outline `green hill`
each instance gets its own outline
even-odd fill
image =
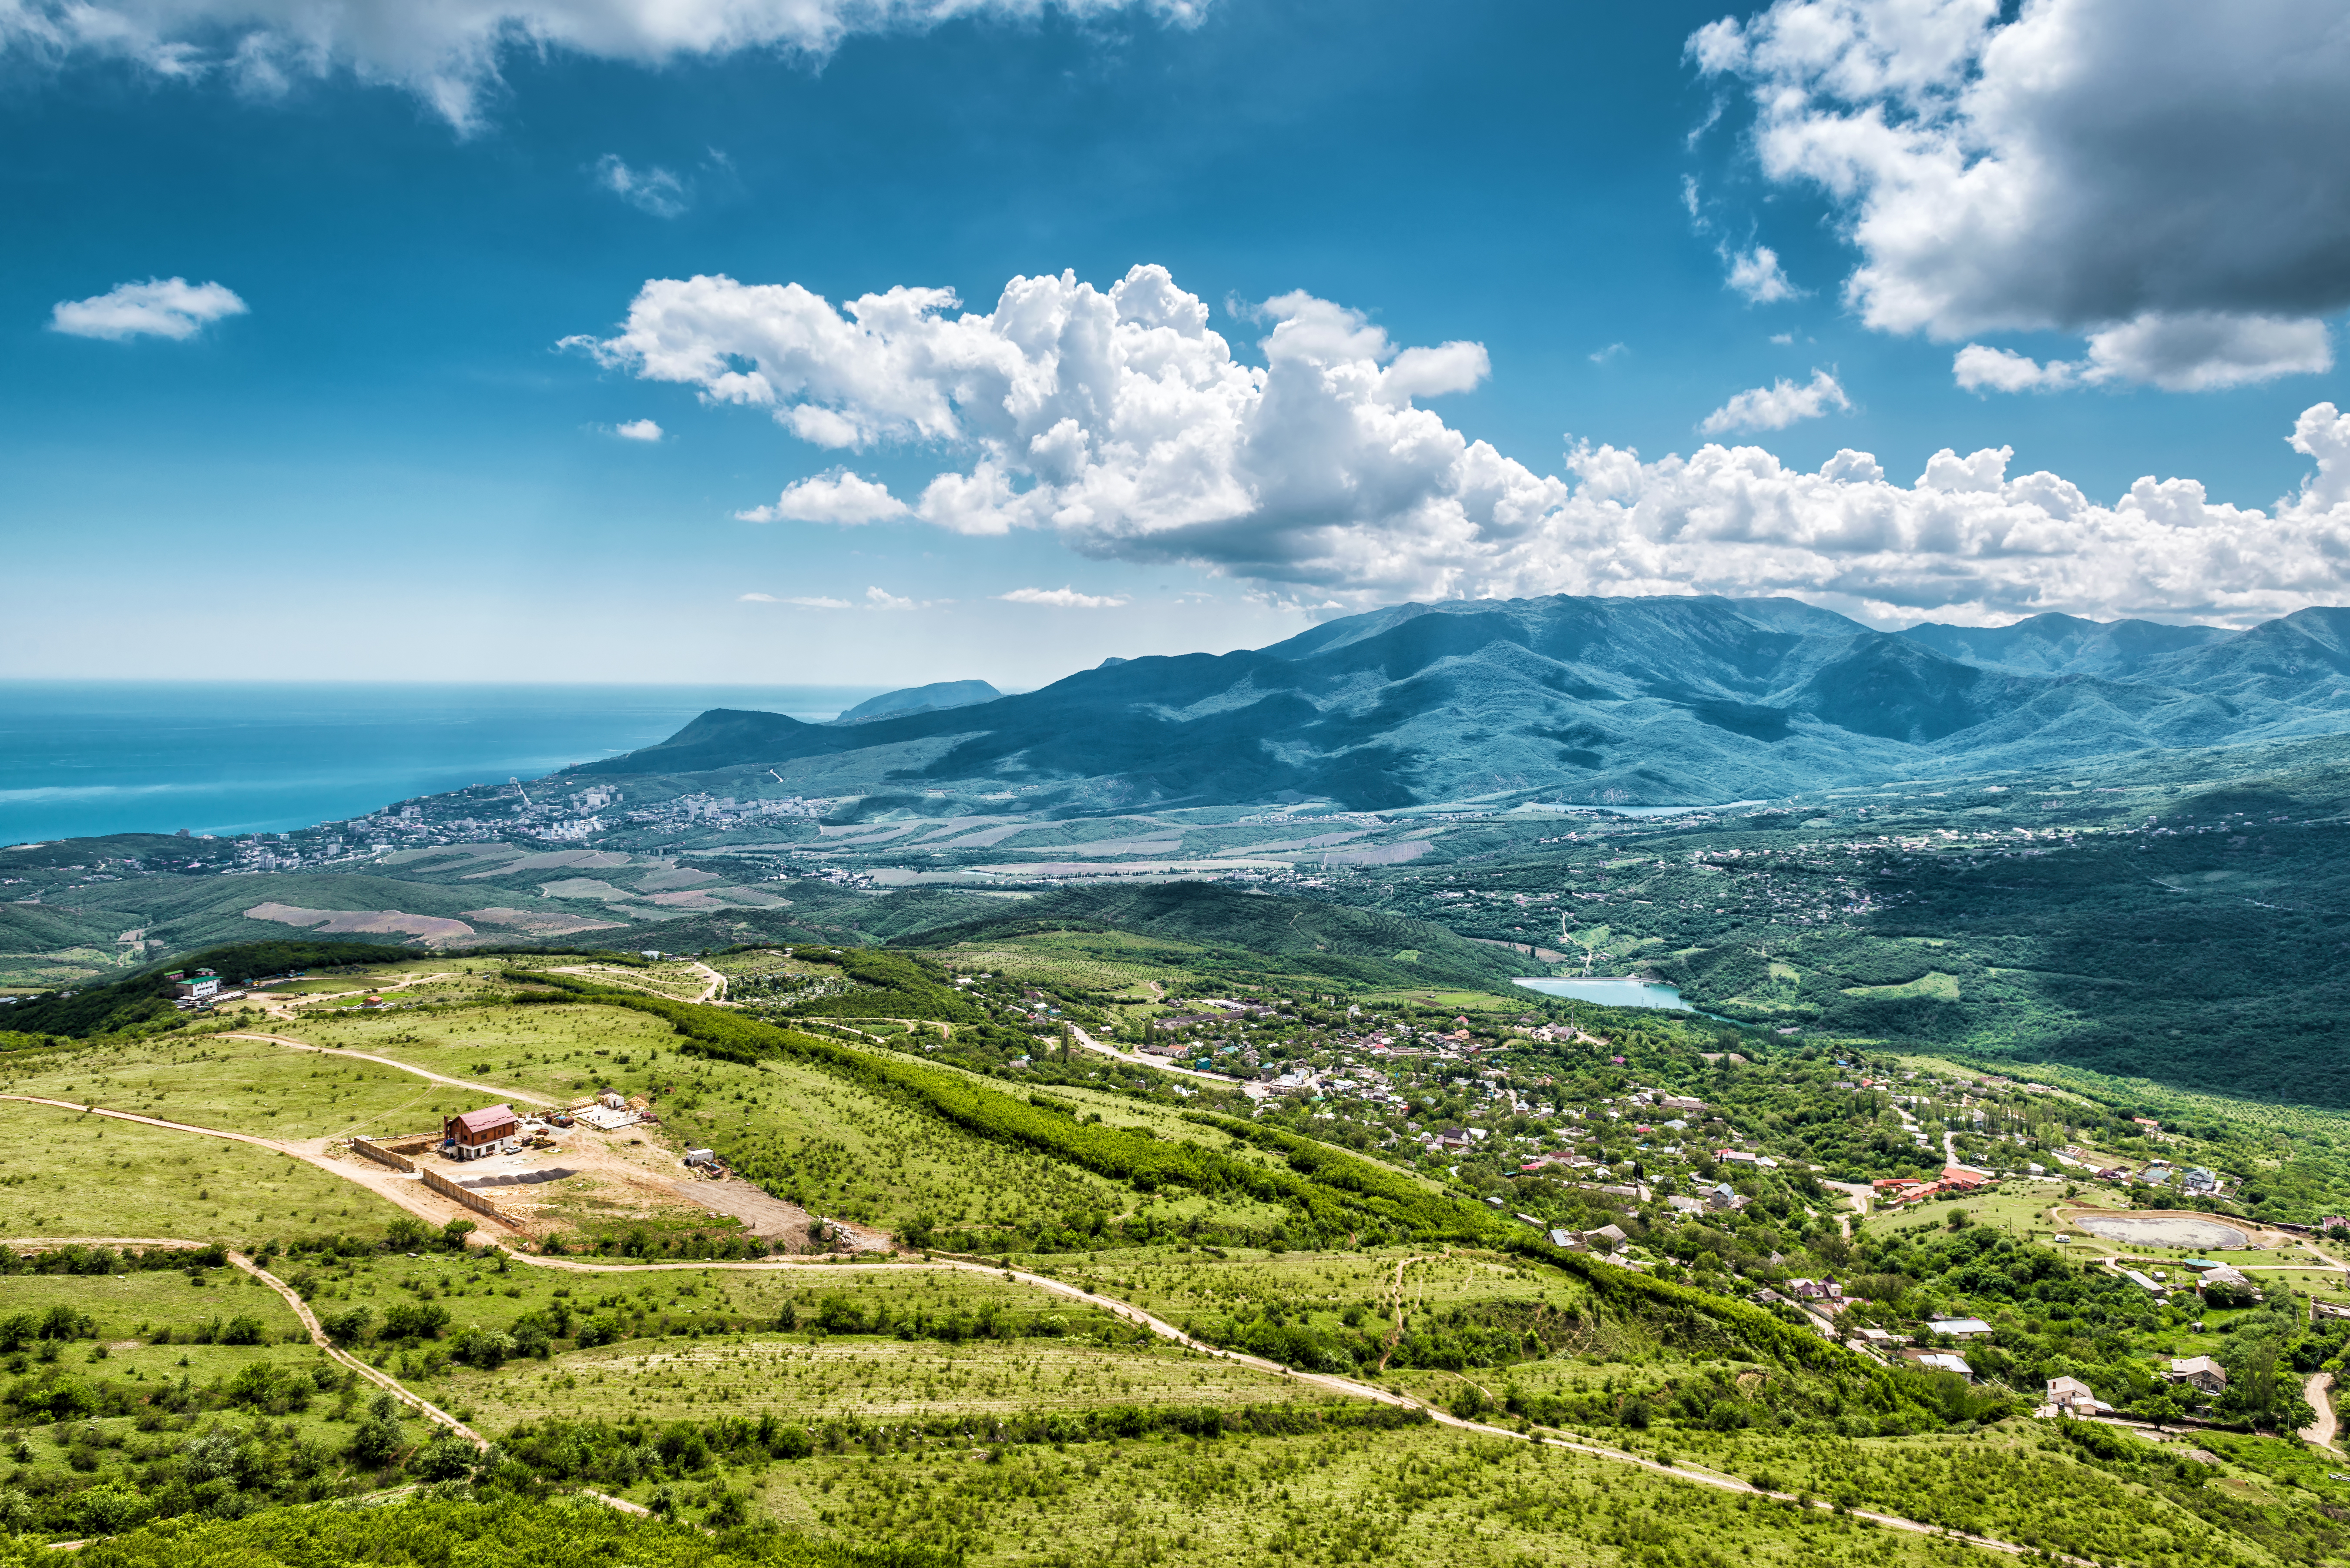
[[[1022,902],[1014,909],[899,937],[895,945],[941,947],[1060,930],[1117,930],[1215,948],[1242,950],[1289,970],[1374,984],[1450,984],[1504,990],[1532,961],[1461,937],[1432,921],[1295,898],[1243,891],[1222,883],[1179,881],[1105,888],[1072,888]]]

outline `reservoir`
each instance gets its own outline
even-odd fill
[[[1514,983],[1559,998],[1587,1001],[1600,1005],[1695,1011],[1671,985],[1624,977],[1580,979],[1525,978],[1514,980]]]

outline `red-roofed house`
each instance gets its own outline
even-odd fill
[[[512,1151],[517,1143],[520,1128],[518,1117],[508,1106],[499,1105],[444,1119],[443,1152],[458,1159],[469,1159]]]

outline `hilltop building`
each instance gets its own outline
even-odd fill
[[[511,1152],[519,1145],[520,1123],[515,1112],[507,1105],[498,1105],[444,1119],[443,1155],[463,1160]]]

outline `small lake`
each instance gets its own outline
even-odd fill
[[[1514,983],[1555,997],[1592,1002],[1600,1005],[1695,1011],[1672,985],[1623,977],[1579,979],[1537,978],[1516,978]]]

